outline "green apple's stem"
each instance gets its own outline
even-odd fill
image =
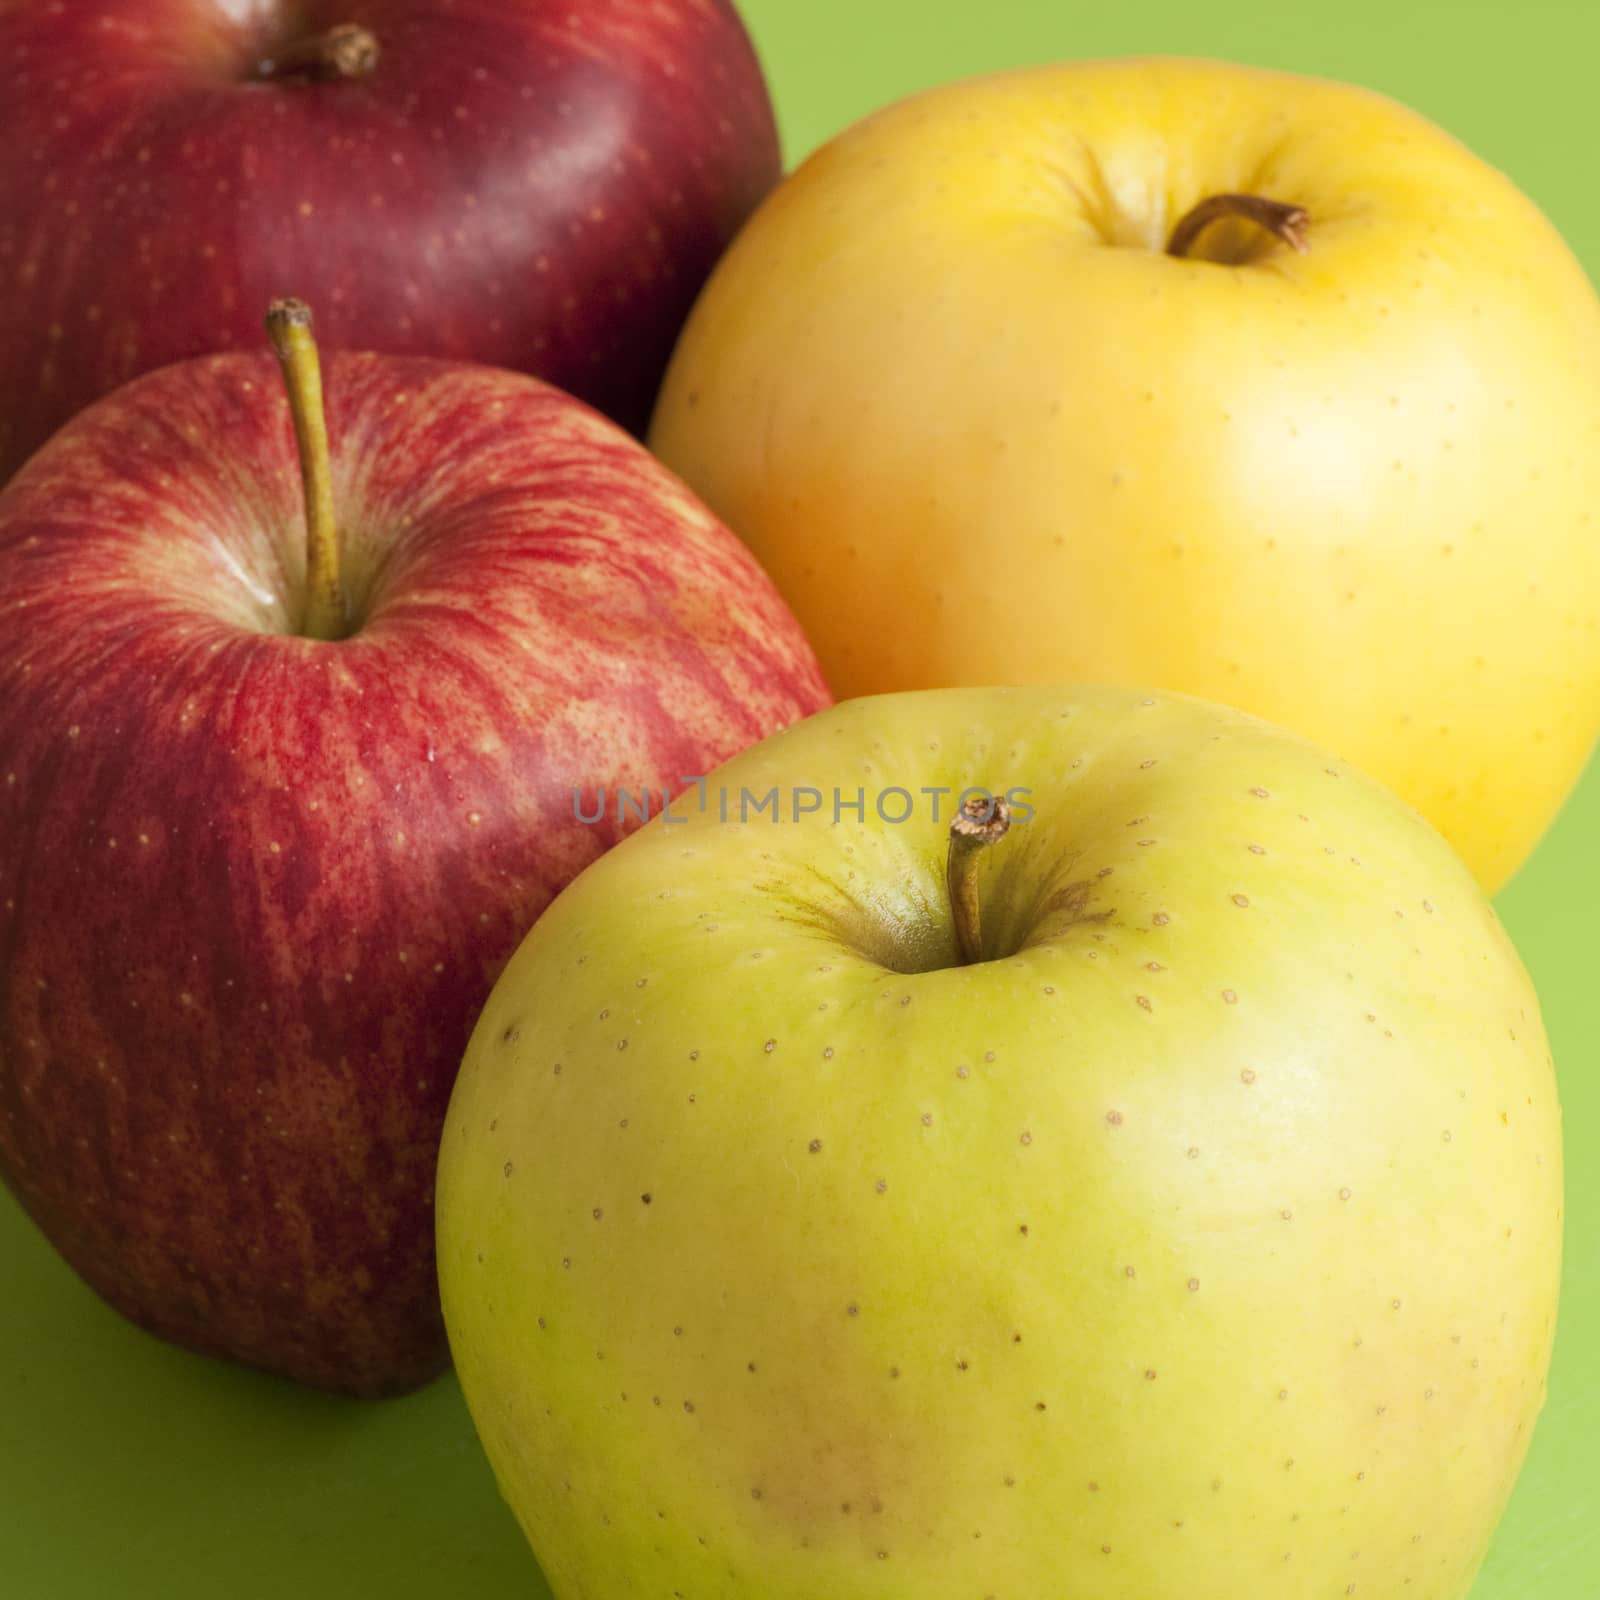
[[[1201,200],[1176,223],[1165,252],[1174,257],[1186,257],[1204,229],[1223,217],[1237,217],[1256,223],[1301,254],[1308,249],[1305,232],[1310,216],[1303,207],[1245,193],[1220,193]]]
[[[962,965],[974,964],[983,960],[976,868],[979,852],[1004,837],[1011,823],[1005,799],[974,794],[966,799],[951,825],[947,861],[947,884],[956,939]]]
[[[340,579],[340,549],[333,503],[329,447],[317,346],[312,332],[310,307],[295,298],[273,301],[266,316],[267,328],[284,376],[301,466],[307,534],[305,603],[299,631],[304,637],[333,641],[346,636],[349,615]]]
[[[287,41],[272,55],[256,62],[255,76],[264,80],[303,77],[323,80],[364,78],[370,75],[377,65],[380,48],[372,31],[358,24],[341,24],[325,31]]]

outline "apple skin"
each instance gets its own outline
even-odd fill
[[[1178,697],[1036,688],[932,691],[849,701],[751,749],[713,775],[736,807],[637,832],[564,891],[507,965],[473,1034],[448,1112],[438,1178],[441,1286],[457,1371],[490,1460],[559,1600],[619,1600],[678,1591],[704,1600],[972,1600],[983,1595],[1171,1600],[1463,1597],[1524,1455],[1543,1397],[1559,1278],[1562,1161],[1555,1081],[1533,988],[1483,894],[1431,826],[1344,763],[1247,715]],[[957,968],[943,890],[946,825],[876,820],[875,789],[1028,787],[1034,814],[980,860],[986,963]],[[868,791],[868,819],[789,816],[796,787]],[[786,820],[737,822],[737,796],[776,788]]]
[[[326,345],[479,361],[537,373],[641,431],[675,337],[699,286],[736,229],[780,175],[779,143],[760,66],[730,0],[496,0],[466,8],[446,0],[279,0],[233,8],[208,0],[16,0],[0,20],[0,279],[7,308],[0,337],[0,483],[71,413],[134,375],[181,358],[259,344],[260,307],[289,292],[314,303]],[[251,81],[256,62],[288,41],[351,21],[369,27],[381,46],[375,71],[362,81]]]
[[[810,647],[745,549],[633,440],[563,393],[516,374],[413,358],[336,354],[325,365],[335,492],[358,628],[347,640],[319,644],[287,631],[305,560],[299,469],[281,380],[270,355],[231,353],[150,374],[80,415],[0,493],[0,1148],[3,1178],[66,1258],[112,1304],[163,1337],[325,1387],[371,1396],[415,1386],[447,1363],[433,1263],[432,1175],[444,1106],[472,1023],[502,963],[553,894],[620,835],[615,805],[601,825],[577,821],[572,786],[675,783],[828,702]]]
[[[1512,184],[1422,117],[1364,89],[1210,62],[1147,58],[1032,70],[941,88],[870,117],[812,157],[765,204],[714,275],[687,326],[660,397],[650,443],[753,548],[806,627],[838,696],[976,682],[1150,683],[1243,707],[1344,753],[1431,818],[1493,892],[1523,861],[1578,777],[1600,724],[1600,302],[1555,229]],[[1231,189],[1304,205],[1311,213],[1303,256],[1238,223],[1213,226],[1190,261],[1162,253],[1176,221],[1206,195]]]

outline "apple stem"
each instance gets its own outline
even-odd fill
[[[1237,217],[1256,223],[1300,254],[1308,250],[1305,230],[1310,220],[1308,211],[1300,206],[1245,193],[1220,193],[1202,199],[1177,222],[1166,247],[1166,253],[1175,257],[1185,257],[1203,230],[1213,222],[1225,217]]]
[[[974,793],[965,800],[951,824],[947,862],[947,886],[961,965],[975,964],[983,960],[976,868],[979,852],[1006,836],[1010,823],[1009,807],[1003,798]]]
[[[302,475],[307,534],[305,606],[299,631],[303,636],[320,640],[342,639],[348,631],[348,610],[340,578],[339,538],[334,512],[329,445],[318,353],[309,305],[292,298],[272,302],[266,318],[268,333],[281,366],[293,421]]]
[[[360,24],[342,24],[322,32],[288,41],[275,55],[257,61],[256,75],[259,79],[270,80],[301,76],[322,80],[344,79],[351,80],[370,76],[378,63],[379,47],[375,34]]]

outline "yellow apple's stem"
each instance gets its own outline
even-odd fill
[[[1185,258],[1205,228],[1223,217],[1236,217],[1254,222],[1301,254],[1308,249],[1305,231],[1309,223],[1309,214],[1303,207],[1250,194],[1220,193],[1201,200],[1178,221],[1166,246],[1166,254]]]
[[[957,944],[962,965],[975,964],[983,960],[976,866],[979,852],[1006,836],[1011,821],[1005,799],[974,794],[966,799],[951,825],[947,861],[947,886]]]
[[[340,548],[333,503],[329,446],[317,346],[312,332],[310,307],[295,298],[273,301],[266,316],[267,328],[284,377],[301,466],[307,535],[305,602],[299,633],[314,640],[342,639],[348,630],[348,610],[340,579]]]
[[[379,45],[373,32],[358,24],[342,24],[324,31],[288,41],[271,55],[256,62],[255,77],[265,80],[299,77],[325,80],[365,78],[372,73],[378,63]]]

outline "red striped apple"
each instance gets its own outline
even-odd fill
[[[257,342],[259,308],[285,284],[317,304],[329,341],[353,348],[469,359],[536,372],[640,428],[678,327],[721,249],[780,173],[777,134],[759,65],[730,0],[479,0],[251,0],[9,0],[0,9],[0,279],[7,307],[0,343],[0,483],[71,413],[133,375],[180,358]]]
[[[638,788],[697,773],[827,701],[811,650],[752,558],[642,447],[571,398],[531,378],[489,368],[365,354],[332,357],[325,435],[308,329],[280,328],[307,463],[305,494],[283,385],[266,351],[193,360],[144,377],[76,418],[0,494],[0,1171],[27,1209],[89,1284],[146,1328],[190,1346],[361,1395],[408,1388],[445,1365],[432,1252],[432,1171],[443,1110],[472,1022],[506,956],[555,892],[619,836],[616,811],[590,826],[575,816],[573,785]]]

